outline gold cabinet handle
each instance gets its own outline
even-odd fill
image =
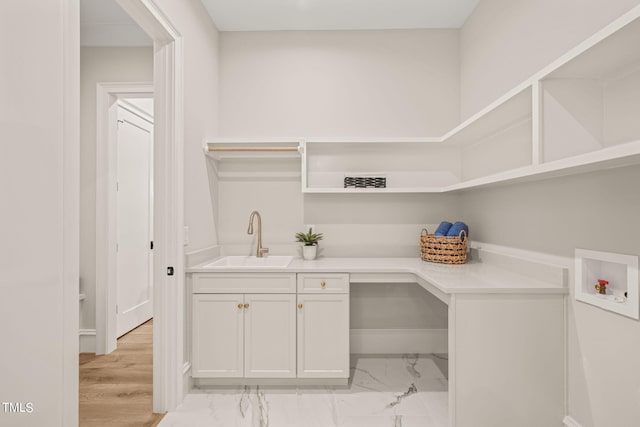
[[[325,288],[326,286],[326,282],[324,281],[323,280],[320,284],[322,288]]]
[[[248,309],[249,308],[249,304],[247,303],[245,303],[244,306],[245,309]]]
[[[237,307],[239,308],[237,309],[241,309],[243,306],[242,302],[241,304],[240,302]]]
[[[302,309],[303,308],[303,304],[301,303],[299,303],[298,306],[299,309]]]

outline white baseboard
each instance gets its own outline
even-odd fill
[[[448,353],[448,329],[350,329],[350,353],[361,354],[394,354],[417,353]]]
[[[222,387],[235,387],[249,385],[271,386],[302,387],[312,387],[337,386],[344,387],[348,386],[349,378],[196,378],[193,383],[195,388]]]
[[[79,353],[96,353],[96,329],[79,329]]]
[[[194,381],[191,375],[191,362],[185,362],[183,366],[183,388],[182,392],[183,394],[180,400],[181,403],[187,394],[193,389],[194,385]]]
[[[563,424],[567,427],[582,427],[581,424],[580,424],[571,417],[569,416],[565,416],[563,420]]]

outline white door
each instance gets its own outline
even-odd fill
[[[246,294],[245,302],[245,376],[265,378],[271,377],[280,378],[292,378],[296,376],[296,315],[295,304],[296,300],[294,294]]]
[[[243,370],[244,304],[244,297],[240,294],[194,294],[192,302],[192,377],[243,377]]]
[[[298,364],[297,373],[299,378],[349,378],[349,294],[298,294],[298,303],[297,344],[298,348],[297,357]]]
[[[117,162],[117,292],[117,336],[120,336],[150,319],[153,313],[152,304],[153,297],[152,274],[152,214],[153,210],[152,185],[153,124],[141,115],[135,114],[130,110],[118,105]]]

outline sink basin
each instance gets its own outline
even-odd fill
[[[291,256],[270,256],[259,258],[255,256],[225,256],[205,266],[207,268],[283,268],[288,266],[293,257]]]

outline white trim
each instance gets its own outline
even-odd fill
[[[79,353],[96,353],[96,329],[79,329]]]
[[[313,388],[317,387],[322,388],[329,386],[336,387],[345,387],[349,385],[349,378],[246,378],[242,377],[240,378],[197,378],[193,380],[194,387],[198,389],[202,389],[224,387],[235,387],[249,385],[254,385],[280,387],[305,387]]]
[[[117,231],[116,218],[116,162],[116,111],[114,107],[118,102],[118,98],[153,94],[153,84],[148,82],[130,83],[107,83],[101,82],[96,84],[96,274],[95,278],[96,288],[96,346],[95,350],[97,354],[107,354],[115,350],[117,343],[116,320],[116,235]]]
[[[154,73],[157,80],[156,133],[157,149],[154,160],[156,171],[154,183],[156,202],[154,208],[154,236],[158,242],[165,242],[154,255],[154,275],[157,279],[154,306],[154,361],[154,408],[155,412],[175,409],[183,399],[182,368],[184,357],[183,337],[184,331],[184,256],[183,235],[184,213],[183,175],[182,66],[182,43],[180,39],[156,51]],[[167,276],[166,266],[174,267],[174,276]],[[165,86],[161,86],[159,82],[165,82]]]
[[[582,425],[573,419],[571,416],[567,415],[568,416],[565,416],[563,420],[563,424],[567,427],[582,427]]]
[[[183,148],[184,129],[183,116],[183,42],[180,34],[154,0],[116,0],[129,15],[154,41],[154,185],[154,238],[157,243],[154,250],[154,283],[153,368],[153,411],[157,413],[175,409],[184,397],[183,371],[184,353],[183,339],[184,331],[184,248],[183,244],[184,202],[183,185],[184,181]],[[174,276],[167,276],[167,266],[174,267]]]
[[[357,354],[378,354],[435,353],[448,353],[448,329],[350,329],[350,353]]]
[[[62,298],[62,318],[60,335],[62,339],[61,391],[58,402],[61,407],[61,426],[78,426],[79,384],[79,342],[77,334],[79,322],[79,275],[80,173],[80,131],[79,127],[80,109],[80,45],[79,22],[80,9],[78,0],[62,0],[62,44],[63,66],[62,115],[63,121],[62,138],[62,218]]]
[[[191,371],[192,363],[187,361],[183,366],[183,372],[182,376],[183,388],[182,393],[186,396],[190,392],[193,387],[194,383],[193,379],[191,376]]]
[[[129,98],[122,98],[118,100],[119,106],[136,116],[143,120],[147,121],[148,123],[153,124],[153,116],[144,111],[135,105],[129,102]]]

